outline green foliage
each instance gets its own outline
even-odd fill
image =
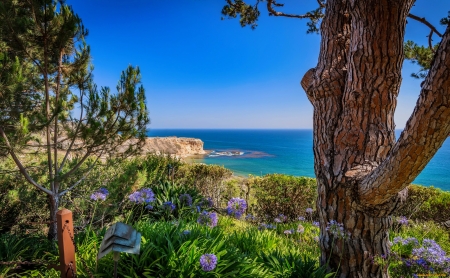
[[[256,199],[256,204],[253,209],[258,216],[265,218],[272,219],[282,214],[292,220],[300,216],[305,215],[306,208],[314,208],[317,195],[317,189],[315,179],[301,177],[297,177],[278,174],[270,174],[263,177],[254,177],[249,180],[250,187]]]
[[[176,170],[176,179],[181,183],[190,186],[199,191],[201,195],[211,198],[215,206],[219,207],[228,200],[223,200],[223,194],[226,189],[225,180],[231,177],[232,173],[230,170],[218,165],[194,164],[183,164]]]
[[[241,27],[250,26],[253,31],[257,26],[257,22],[260,15],[260,11],[258,7],[261,2],[264,2],[264,0],[257,0],[254,5],[247,4],[247,3],[241,0],[226,0],[227,4],[222,9],[222,15],[231,18],[235,18],[239,15],[239,20]],[[303,15],[299,15],[285,14],[274,10],[282,7],[285,5],[272,0],[272,2],[267,5],[267,9],[269,16],[283,16],[301,18],[308,18],[309,20],[307,23],[308,28],[307,33],[319,33],[319,29],[318,27],[321,21],[324,16],[324,9],[326,1],[319,1],[319,6],[317,9],[307,12]]]
[[[405,59],[410,60],[414,64],[419,65],[420,69],[418,73],[412,73],[411,76],[415,78],[421,79],[425,78],[431,66],[432,61],[434,56],[434,53],[437,49],[439,45],[435,45],[432,50],[428,47],[418,45],[412,41],[406,41],[404,47]]]
[[[433,221],[436,223],[440,223],[450,219],[450,192],[441,190],[437,188],[414,185],[410,185],[408,188],[408,196],[402,207],[394,212],[394,215],[399,216],[405,216],[408,218],[424,221]]]

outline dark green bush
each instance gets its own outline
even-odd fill
[[[291,220],[297,219],[297,217],[305,215],[306,208],[315,208],[315,204],[317,197],[317,189],[315,179],[303,177],[297,177],[279,174],[270,174],[263,177],[254,177],[249,180],[250,191],[256,200],[256,205],[252,206],[252,210],[260,217],[265,218],[272,219],[282,214]]]
[[[228,201],[223,199],[223,194],[226,190],[225,180],[231,177],[232,173],[230,170],[218,165],[209,165],[197,163],[195,164],[182,164],[177,170],[175,176],[177,181],[187,186],[192,187],[200,192],[201,195],[212,199],[214,206],[218,207],[222,206],[224,202]]]
[[[411,219],[423,221],[433,221],[436,223],[441,223],[450,220],[450,192],[441,190],[433,187],[427,187],[416,185],[410,185],[408,188],[408,195],[403,205],[399,210],[395,211],[395,216],[405,216]]]

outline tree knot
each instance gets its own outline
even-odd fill
[[[362,164],[357,164],[357,165],[353,167],[345,173],[345,177],[356,180],[360,180],[368,174],[378,167],[378,163],[373,161],[366,161]]]

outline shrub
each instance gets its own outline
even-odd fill
[[[223,194],[226,190],[225,180],[231,177],[232,173],[230,170],[218,165],[208,165],[197,163],[195,164],[182,164],[177,170],[175,176],[178,182],[182,183],[199,191],[201,195],[211,198],[215,207],[220,207],[226,201]]]
[[[286,216],[289,220],[293,220],[305,214],[306,209],[310,207],[315,207],[315,203],[317,196],[316,182],[315,179],[303,177],[299,177],[277,174],[270,174],[263,177],[254,177],[249,180],[250,190],[254,194],[256,201],[256,205],[253,207],[256,214],[261,218],[273,219],[281,215]]]
[[[450,192],[441,190],[433,187],[427,187],[416,185],[409,185],[407,197],[401,208],[395,211],[395,216],[405,216],[410,219],[429,221],[433,221],[437,223],[441,223],[450,220]]]

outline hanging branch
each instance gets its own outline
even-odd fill
[[[276,1],[274,0],[268,0],[267,3],[267,8],[270,13],[269,15],[280,16],[288,17],[293,18],[301,18],[299,19],[308,18],[313,19],[313,15],[309,13],[307,13],[303,15],[288,14],[274,10],[273,6],[282,7],[285,5],[283,4],[276,3]],[[321,8],[323,4],[319,1],[319,3],[321,6]]]
[[[439,37],[440,37],[444,36],[430,23],[423,17],[423,18],[417,16],[410,13],[408,16],[409,17],[424,24],[430,28],[432,32],[436,33]]]

